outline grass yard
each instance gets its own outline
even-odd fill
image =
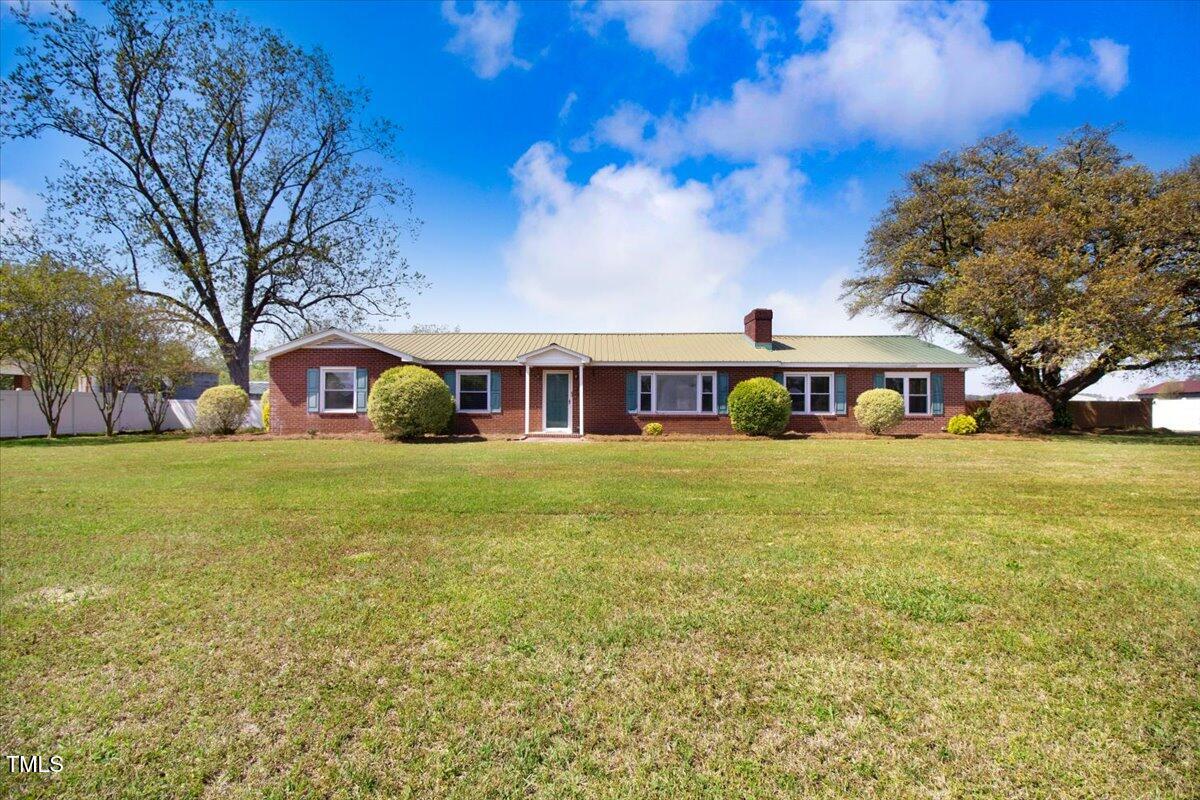
[[[1200,797],[1200,439],[674,441],[537,445],[500,442],[406,445],[350,440],[152,441],[131,439],[0,446],[0,527],[2,531],[0,743],[5,754],[62,756],[66,769],[54,776],[0,774],[0,794],[12,797],[514,797],[555,798],[896,797]]]

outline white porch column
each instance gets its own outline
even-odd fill
[[[530,366],[526,362],[525,369],[525,397],[524,420],[524,432],[526,436],[530,433]]]
[[[582,437],[584,433],[584,366],[581,362],[579,366],[579,435]]]

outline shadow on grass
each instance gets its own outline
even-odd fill
[[[188,433],[180,431],[172,431],[157,435],[149,433],[119,433],[111,437],[99,434],[64,435],[53,439],[42,437],[29,437],[0,440],[0,447],[11,448],[45,448],[102,446],[183,440],[188,439]]]
[[[469,435],[441,436],[431,436],[418,438],[398,439],[390,439],[384,440],[390,443],[410,445],[433,445],[473,443],[489,441],[487,437],[480,435]]]
[[[1128,444],[1170,446],[1200,446],[1200,434],[1192,433],[1176,433],[1161,431],[1114,431],[1112,432],[1077,432],[1061,434],[1056,434],[1051,438],[1066,440],[1090,441],[1106,444]]]

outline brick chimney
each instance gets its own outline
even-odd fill
[[[751,311],[744,317],[744,327],[745,335],[753,341],[756,347],[773,350],[772,327],[773,313],[771,309],[758,308]]]

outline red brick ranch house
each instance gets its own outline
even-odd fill
[[[909,336],[774,336],[770,309],[755,309],[744,318],[744,333],[569,333],[353,333],[331,328],[260,353],[256,359],[269,361],[272,433],[369,431],[372,427],[365,410],[370,387],[384,370],[406,364],[422,365],[442,376],[455,400],[454,433],[465,434],[532,435],[637,434],[647,422],[660,421],[668,433],[718,434],[732,433],[726,403],[730,389],[749,377],[773,377],[791,394],[793,411],[788,430],[807,432],[859,430],[852,413],[855,397],[876,386],[896,389],[905,399],[906,416],[898,433],[940,432],[950,416],[964,412],[964,371],[976,364],[962,355]]]

